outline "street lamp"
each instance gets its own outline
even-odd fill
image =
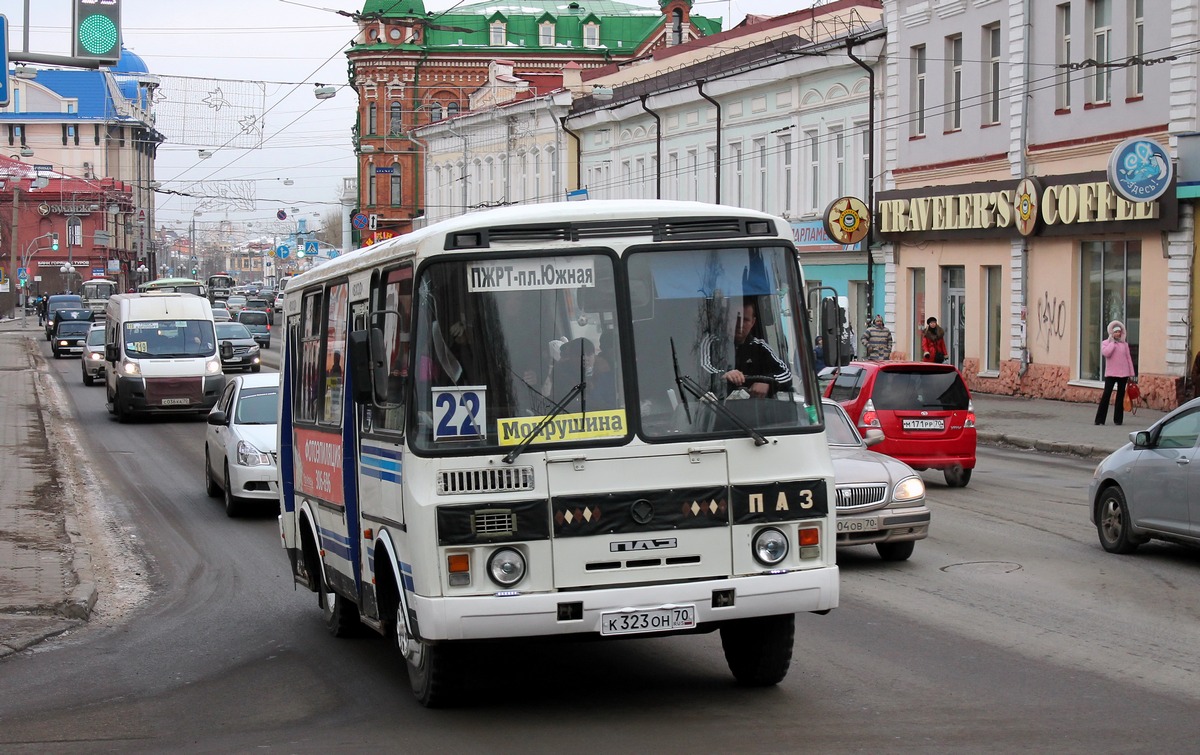
[[[146,282],[150,271],[144,262],[139,264],[135,271],[138,278],[139,284]]]
[[[64,276],[67,282],[67,291],[72,292],[71,283],[71,276],[76,273],[76,269],[70,261],[68,261],[61,266],[59,270]]]

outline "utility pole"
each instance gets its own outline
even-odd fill
[[[10,287],[14,294],[14,306],[19,306],[19,297],[14,277],[17,273],[19,217],[19,178],[14,177],[14,184],[12,188],[12,195],[13,201],[10,246],[10,267],[8,272]]]

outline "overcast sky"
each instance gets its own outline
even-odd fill
[[[320,225],[319,217],[337,205],[342,178],[355,175],[350,130],[354,122],[355,94],[346,84],[347,62],[344,52],[355,32],[354,22],[334,11],[360,11],[363,0],[124,0],[122,15],[123,45],[143,58],[152,74],[265,83],[265,111],[262,147],[256,150],[223,148],[207,159],[200,159],[196,147],[166,142],[157,155],[156,176],[165,188],[197,189],[196,181],[253,180],[258,207],[252,212],[205,213],[198,222],[212,222],[226,216],[237,221],[273,222],[278,210],[308,218],[310,230]],[[30,51],[68,55],[72,0],[0,0],[0,10],[9,22],[9,50],[22,50],[25,4],[30,5]],[[694,3],[698,14],[723,17],[726,27],[750,13],[777,15],[812,5],[812,0],[724,0]],[[159,195],[158,223],[191,222],[193,207],[191,201]],[[336,97],[317,101],[312,92],[316,82],[340,86]],[[425,0],[428,10],[443,11],[455,5],[454,0]],[[230,86],[230,90],[254,88],[251,84]],[[637,3],[654,6],[651,0]]]

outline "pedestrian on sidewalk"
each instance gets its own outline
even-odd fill
[[[947,350],[945,342],[945,330],[938,325],[937,318],[930,316],[927,320],[922,332],[922,348],[924,355],[924,360],[939,363],[945,363],[947,356]]]
[[[1122,425],[1123,421],[1125,392],[1128,380],[1136,374],[1128,344],[1125,340],[1125,329],[1122,322],[1115,320],[1108,324],[1107,329],[1109,337],[1101,343],[1101,353],[1104,359],[1104,389],[1096,412],[1095,425],[1105,425],[1108,407],[1115,385],[1116,397],[1113,410],[1114,425]]]
[[[892,332],[885,326],[882,314],[877,314],[872,325],[870,325],[862,338],[862,342],[866,349],[866,359],[870,361],[884,361],[889,359],[893,346]]]

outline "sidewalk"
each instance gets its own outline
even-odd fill
[[[96,595],[89,554],[76,525],[73,504],[66,502],[65,490],[43,420],[44,389],[40,381],[53,379],[46,369],[39,343],[42,332],[35,316],[26,318],[24,330],[20,319],[0,321],[0,374],[3,380],[0,392],[0,455],[9,460],[0,481],[0,659],[47,638],[64,632],[88,620]]]
[[[75,523],[75,502],[68,502],[59,470],[63,468],[48,440],[43,418],[47,413],[46,380],[54,380],[42,356],[40,329],[35,316],[25,320],[0,320],[0,423],[0,452],[11,461],[0,480],[0,658],[16,653],[48,637],[60,634],[88,620],[97,596],[88,548]],[[980,444],[1002,445],[1099,459],[1126,443],[1130,432],[1146,428],[1165,413],[1143,409],[1125,418],[1124,426],[1094,426],[1095,405],[977,394],[973,398]]]

